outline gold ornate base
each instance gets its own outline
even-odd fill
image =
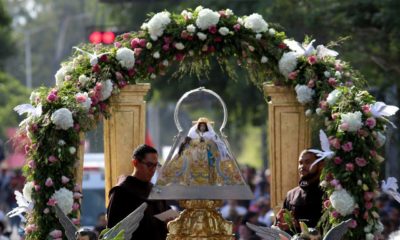
[[[223,202],[220,200],[183,200],[178,203],[186,209],[181,212],[180,216],[176,219],[168,223],[168,229],[169,233],[166,240],[234,240],[233,229],[233,224],[230,222],[225,220],[216,209],[217,208],[222,206]]]

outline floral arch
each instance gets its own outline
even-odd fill
[[[117,37],[113,46],[87,45],[77,48],[72,57],[64,62],[56,74],[56,86],[52,88],[42,87],[33,91],[30,100],[33,107],[18,107],[19,112],[28,112],[28,117],[21,123],[20,134],[26,136],[24,144],[28,160],[24,170],[27,181],[23,193],[27,200],[34,203],[33,210],[28,213],[28,222],[26,227],[27,239],[37,239],[58,238],[62,236],[61,228],[51,207],[57,202],[74,221],[78,222],[80,192],[74,181],[74,166],[78,159],[77,149],[80,144],[79,134],[91,130],[101,116],[109,117],[108,109],[109,97],[119,92],[126,85],[151,80],[166,73],[171,64],[179,64],[178,74],[202,74],[210,69],[210,59],[214,58],[231,74],[233,65],[237,64],[246,69],[254,83],[259,86],[267,79],[276,79],[276,84],[294,87],[299,102],[307,106],[306,116],[317,115],[324,123],[324,131],[329,138],[328,150],[332,151],[331,158],[326,162],[321,184],[325,192],[323,225],[328,226],[352,218],[350,235],[351,239],[371,239],[383,229],[373,199],[377,195],[379,167],[383,159],[379,154],[385,138],[383,134],[388,123],[384,117],[388,115],[380,111],[383,103],[377,103],[372,95],[363,90],[363,79],[349,64],[336,58],[337,53],[321,45],[314,48],[312,40],[303,45],[287,38],[285,33],[275,29],[256,13],[249,16],[238,17],[229,9],[218,11],[198,7],[194,10],[188,9],[179,14],[164,11],[153,15],[142,26],[140,31],[127,33]]]

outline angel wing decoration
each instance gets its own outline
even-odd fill
[[[317,57],[320,59],[325,58],[323,57],[330,56],[335,57],[339,55],[339,53],[338,52],[327,48],[323,45],[318,45],[316,49],[317,49]]]
[[[381,188],[383,192],[387,193],[387,194],[392,196],[394,199],[400,203],[400,194],[398,191],[398,186],[397,179],[393,177],[389,177],[386,181],[384,180],[382,180],[382,183]]]
[[[263,227],[252,224],[248,222],[246,222],[246,224],[249,228],[255,232],[257,233],[255,234],[265,240],[274,240],[282,238],[279,236],[282,235],[288,239],[291,239],[291,236],[287,233],[281,230],[273,228],[267,227]]]
[[[26,212],[27,213],[28,213],[32,212],[34,205],[34,203],[29,201],[25,198],[21,192],[17,191],[14,192],[15,195],[18,207],[14,208],[14,209],[7,213],[7,216],[11,218],[12,217],[18,216],[23,220],[21,221],[25,221],[25,219],[22,214]]]
[[[98,55],[97,54],[96,52],[92,53],[90,53],[81,49],[77,47],[72,47],[78,51],[88,55],[90,59],[90,63],[92,67],[93,66],[97,64],[98,63],[98,59],[104,55],[108,54],[111,52],[102,53]]]
[[[302,47],[304,46],[298,42],[294,40],[285,39],[284,42],[291,50],[301,55],[308,56],[312,55],[315,51],[315,47],[314,49],[313,44],[315,41],[315,39],[310,42],[306,47]]]
[[[370,106],[370,110],[372,115],[377,118],[383,118],[387,120],[394,128],[397,128],[393,123],[385,118],[385,117],[389,117],[394,115],[400,109],[396,106],[391,105],[387,105],[383,102],[376,102]]]
[[[351,222],[351,218],[347,220],[340,223],[334,227],[330,229],[324,237],[323,240],[341,240],[343,237],[347,232],[349,227],[349,223]]]
[[[42,112],[42,105],[40,104],[37,105],[37,107],[35,107],[30,104],[22,104],[15,107],[14,106],[14,111],[15,111],[20,115],[24,115],[22,114],[28,113],[28,115],[31,115],[36,117],[41,116]]]
[[[136,209],[112,228],[104,234],[102,238],[103,240],[112,239],[117,236],[120,232],[120,231],[124,230],[124,239],[131,239],[132,234],[133,234],[138,227],[140,222],[144,215],[144,211],[145,211],[147,207],[147,203],[143,203]]]
[[[75,240],[76,238],[76,234],[78,230],[78,229],[66,215],[59,207],[57,204],[54,207],[56,215],[59,220],[65,231],[66,236],[68,240]]]
[[[319,162],[325,159],[326,158],[331,159],[335,154],[335,152],[331,151],[330,146],[329,140],[326,134],[323,130],[320,130],[320,137],[321,147],[322,151],[315,149],[310,149],[309,151],[314,153],[317,155],[318,159],[317,159],[311,164],[310,169],[311,169]]]

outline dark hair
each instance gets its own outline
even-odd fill
[[[148,153],[153,153],[157,154],[157,150],[149,145],[143,144],[141,145],[140,145],[134,150],[132,158],[135,159],[139,160],[137,161],[142,161]]]
[[[75,233],[76,237],[79,236],[88,236],[89,238],[89,240],[92,240],[97,239],[97,234],[88,228],[81,228]]]
[[[3,232],[5,229],[5,225],[1,220],[0,223],[0,233],[4,233]]]

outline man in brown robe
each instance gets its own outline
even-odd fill
[[[118,185],[112,188],[109,193],[110,199],[107,211],[108,219],[107,227],[110,228],[114,226],[138,207],[145,201],[148,205],[148,206],[138,228],[133,234],[131,239],[138,240],[165,240],[167,233],[166,223],[153,216],[169,209],[165,201],[155,200],[147,200],[153,185],[150,181],[154,174],[158,165],[158,155],[155,149],[147,145],[141,145],[133,152],[132,163],[134,170],[131,176],[127,176],[119,181]]]

